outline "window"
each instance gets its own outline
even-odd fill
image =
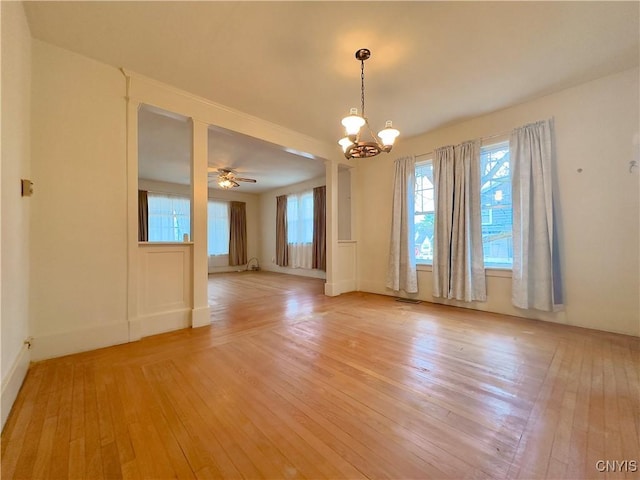
[[[513,260],[512,219],[512,205],[510,159],[508,141],[497,144],[485,146],[481,148],[481,200],[482,232],[485,267],[504,268],[511,268]]]
[[[287,242],[290,244],[311,244],[313,240],[313,191],[308,191],[297,194],[292,194],[287,196]]]
[[[512,221],[512,205],[510,159],[508,141],[482,147],[480,159],[481,177],[481,213],[484,259],[485,267],[494,268],[511,268],[513,260]],[[415,230],[415,257],[418,264],[432,264],[433,259],[434,211],[434,189],[432,160],[430,159],[416,164],[415,206],[414,226]]]
[[[185,234],[190,234],[190,198],[175,195],[152,193],[148,192],[149,228],[149,241],[182,242]],[[229,255],[229,202],[214,200],[209,200],[208,205],[208,255]]]
[[[208,200],[208,256],[219,255],[228,255],[229,251],[229,203],[217,200]]]
[[[153,242],[182,242],[185,234],[190,234],[191,230],[190,225],[190,198],[174,195],[153,193],[149,191],[148,196],[148,218],[149,228],[148,241]]]
[[[415,214],[414,218],[415,234],[415,254],[417,263],[431,264],[433,259],[434,212],[434,196],[433,167],[431,159],[416,164],[415,207]]]

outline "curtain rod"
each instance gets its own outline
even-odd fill
[[[507,132],[503,132],[483,137],[480,137],[481,142],[487,140],[491,140],[489,139],[505,136],[512,132],[510,131],[505,131]],[[415,157],[419,157],[431,155],[435,152],[431,151],[429,152],[423,153],[416,155],[415,156]]]

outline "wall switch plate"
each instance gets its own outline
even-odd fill
[[[26,196],[31,196],[33,193],[33,182],[27,179],[21,179],[21,196],[25,197]]]

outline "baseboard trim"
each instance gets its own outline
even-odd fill
[[[264,265],[266,266],[261,266],[261,270],[277,273],[281,273],[289,275],[308,277],[311,278],[326,279],[326,272],[318,269],[306,269],[302,268],[282,267],[275,265]]]
[[[137,317],[137,326],[140,336],[144,337],[186,328],[191,327],[191,309],[182,309],[171,311]]]
[[[21,349],[13,363],[5,379],[3,379],[0,395],[1,397],[0,405],[1,427],[3,429],[7,419],[28,371],[30,360],[30,352],[25,343]]]
[[[329,297],[338,296],[341,292],[340,293],[339,288],[338,284],[334,283],[330,283],[326,282],[324,285],[324,292],[326,296],[331,296]]]
[[[377,282],[373,282],[364,280],[360,280],[358,287],[358,291],[391,296],[395,293],[385,287],[384,284],[380,284]]]
[[[97,349],[129,342],[129,322],[120,322],[54,334],[33,337],[31,356],[32,361],[38,361]]]
[[[355,279],[350,279],[352,280],[343,280],[338,282],[338,287],[340,294],[345,293],[352,292],[357,290],[357,284]]]
[[[206,307],[194,308],[191,312],[191,316],[192,320],[191,325],[194,328],[211,325],[210,308],[211,307],[207,306]]]

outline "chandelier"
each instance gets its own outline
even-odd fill
[[[387,121],[384,129],[379,132],[377,138],[372,132],[365,114],[364,93],[364,61],[371,57],[371,51],[367,49],[359,49],[355,54],[355,58],[361,62],[361,113],[359,116],[357,108],[351,108],[348,116],[342,119],[342,124],[345,128],[346,136],[339,140],[338,144],[342,147],[344,154],[347,159],[356,158],[366,158],[375,156],[382,152],[390,152],[394,143],[395,139],[399,134],[399,131],[393,127],[391,121]],[[365,126],[373,141],[364,141],[361,136],[361,128]]]

